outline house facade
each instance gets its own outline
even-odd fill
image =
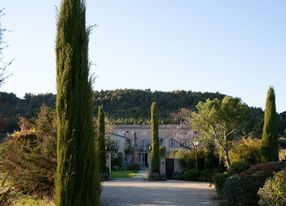
[[[134,163],[139,164],[142,168],[149,167],[150,152],[151,146],[151,129],[150,125],[116,125],[113,133],[111,136],[111,138],[115,143],[118,149],[118,153],[117,154],[122,156],[123,162],[123,166],[127,167]],[[167,153],[171,152],[179,147],[178,138],[174,135],[176,135],[174,131],[178,130],[178,125],[159,125],[159,133],[160,145],[165,147]]]

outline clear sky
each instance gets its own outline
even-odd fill
[[[219,92],[241,98],[244,102],[251,106],[264,107],[266,93],[269,86],[274,86],[276,93],[277,108],[279,112],[286,111],[286,0],[280,0],[190,0],[87,0],[87,21],[89,25],[97,25],[90,37],[90,60],[96,65],[91,68],[97,77],[94,87],[97,90],[104,89],[131,88],[169,91],[176,90],[183,90]],[[14,93],[21,97],[26,93],[37,93],[55,92],[55,42],[56,8],[59,4],[60,0],[0,0],[0,6],[5,8],[6,14],[1,20],[4,26],[10,30],[5,39],[10,47],[4,51],[6,60],[15,59],[9,70],[12,75],[0,90]]]

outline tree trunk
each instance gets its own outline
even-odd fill
[[[228,144],[227,144],[224,149],[225,155],[226,157],[227,169],[229,168],[231,163],[229,155],[229,148]]]

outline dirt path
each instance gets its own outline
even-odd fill
[[[154,182],[139,180],[114,180],[114,181],[103,182],[103,187],[102,200],[103,206],[171,206],[201,206],[199,205],[214,206],[218,204],[214,199],[216,195],[213,187],[209,187],[208,183],[193,182],[177,181],[162,181]]]

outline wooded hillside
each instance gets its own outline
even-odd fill
[[[95,116],[97,111],[96,107],[103,105],[107,116],[112,119],[118,124],[144,124],[149,123],[150,113],[149,109],[152,102],[156,100],[158,107],[160,124],[175,123],[170,117],[170,113],[175,112],[182,108],[189,108],[194,110],[198,102],[216,98],[221,100],[225,95],[219,93],[183,91],[177,91],[167,92],[144,90],[125,89],[123,90],[119,89],[117,90],[95,91],[95,103],[94,108]],[[36,95],[30,94],[26,94],[23,99],[18,98],[15,94],[11,93],[0,92],[0,133],[12,132],[18,128],[18,120],[20,115],[31,119],[35,118],[42,104],[52,107],[55,107],[55,95],[50,93]],[[263,123],[263,113],[262,109],[258,108],[249,107],[247,128],[245,128],[245,132],[252,135],[250,136],[260,137]],[[282,136],[286,127],[286,112],[285,112],[278,115],[279,131],[279,135]]]

